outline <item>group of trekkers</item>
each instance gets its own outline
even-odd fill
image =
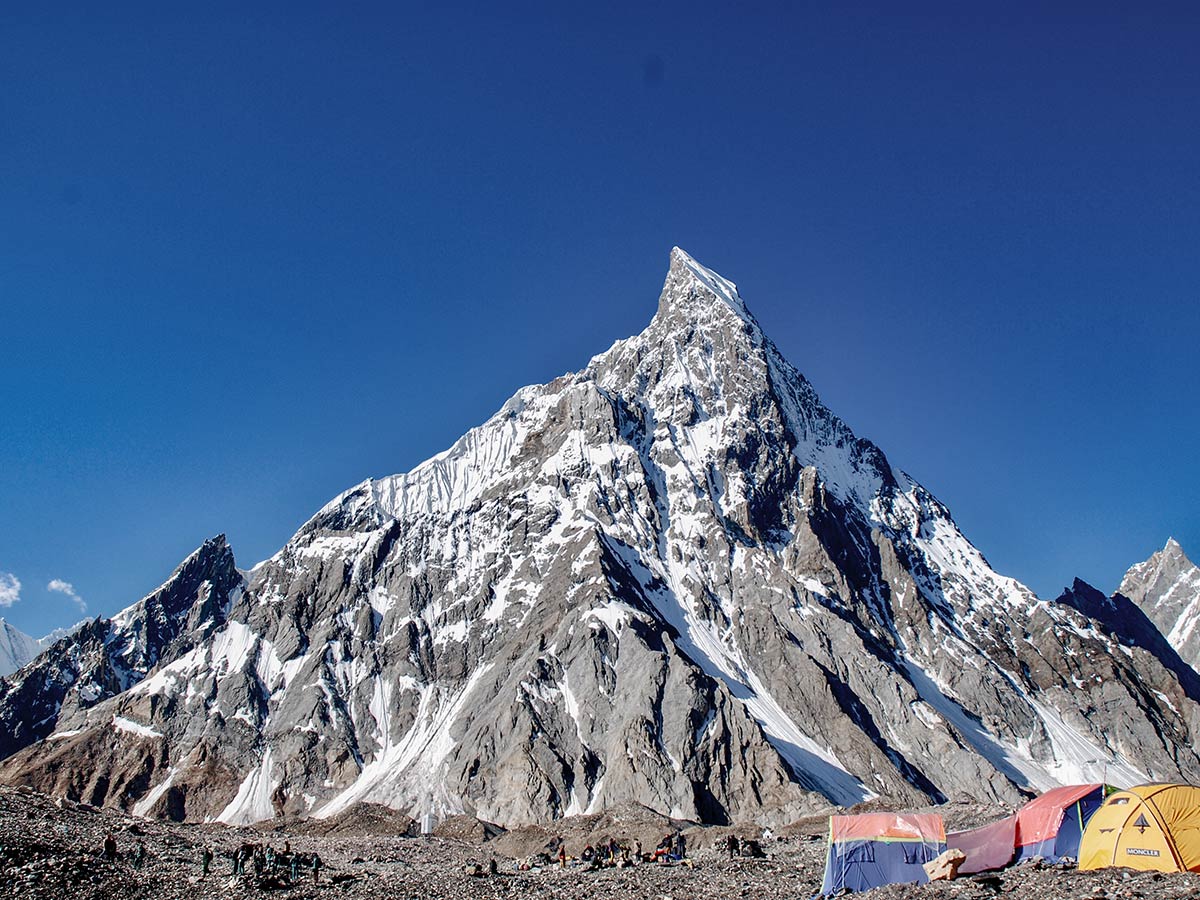
[[[285,841],[282,849],[278,850],[270,844],[244,843],[231,853],[226,854],[232,864],[231,875],[242,876],[252,873],[257,877],[287,875],[291,883],[298,884],[302,876],[310,873],[314,884],[319,882],[323,862],[318,853],[304,854],[291,849],[290,842]]]
[[[557,852],[555,860],[560,868],[579,867],[590,869],[617,868],[646,863],[668,864],[688,861],[686,836],[679,832],[672,832],[665,835],[652,850],[646,852],[640,840],[620,841],[613,837],[594,844],[588,843],[576,858],[567,853],[566,842],[561,839],[557,842]],[[517,866],[523,869],[535,868],[551,861],[543,856],[542,859],[532,858]]]
[[[278,850],[270,844],[244,843],[234,850],[223,854],[231,863],[230,875],[237,877],[253,874],[256,878],[273,877],[287,877],[291,884],[298,884],[302,878],[310,874],[314,884],[319,883],[323,862],[317,853],[305,854],[291,850],[290,842],[285,841],[283,848]],[[206,845],[199,845],[197,856],[201,877],[206,878],[210,873],[214,857],[214,851]],[[128,856],[130,864],[137,870],[144,867],[148,854],[145,842],[139,838]],[[114,863],[121,857],[115,835],[110,832],[105,837],[102,850],[103,859]]]
[[[725,848],[730,860],[737,857],[750,858],[765,858],[765,854],[759,841],[754,839],[748,838],[739,839],[736,834],[730,833],[725,840]],[[764,832],[764,840],[768,840],[773,836],[769,829]]]
[[[686,835],[679,831],[668,832],[652,849],[645,849],[640,840],[619,841],[615,838],[607,838],[595,844],[588,843],[576,857],[569,855],[565,841],[561,838],[556,841],[557,851],[551,855],[540,853],[517,862],[517,870],[531,870],[556,864],[561,868],[582,868],[593,870],[612,867],[617,868],[647,863],[663,865],[682,864],[691,865]],[[750,838],[739,839],[736,834],[730,834],[722,845],[731,860],[735,858],[762,858],[766,855],[759,840]],[[764,833],[764,840],[773,836],[769,830]]]
[[[148,853],[145,843],[139,838],[135,843],[134,847],[129,856],[131,865],[136,869],[143,869]],[[116,838],[110,831],[104,838],[102,854],[104,859],[109,862],[115,862],[119,857]]]

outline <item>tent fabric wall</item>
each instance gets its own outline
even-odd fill
[[[1065,858],[1078,858],[1080,839],[1087,821],[1102,803],[1108,789],[1104,784],[1083,784],[1056,788],[1030,801],[1019,810],[1007,818],[983,827],[949,835],[946,842],[949,847],[962,850],[967,857],[958,871],[965,874],[1001,869],[1013,863],[1037,857],[1056,864]]]
[[[822,894],[829,895],[842,890],[861,891],[893,883],[924,883],[928,881],[923,865],[935,858],[947,848],[943,821],[939,815],[878,813],[853,816],[832,816]]]
[[[1010,864],[1015,852],[1016,816],[1009,816],[999,821],[970,831],[954,833],[947,836],[947,848],[961,850],[967,857],[957,870],[961,874],[972,874],[1004,868]]]
[[[1200,872],[1200,787],[1176,784],[1147,784],[1112,794],[1089,821],[1081,843],[1079,869],[1096,869],[1116,866],[1144,870]]]
[[[1033,851],[1034,844],[1019,848],[1018,861],[1038,855],[1051,862],[1058,862],[1065,858],[1078,859],[1080,843],[1086,824],[1101,805],[1105,797],[1102,789],[1079,800],[1064,810],[1063,818],[1051,847],[1039,846],[1036,853],[1031,852],[1028,856],[1024,855],[1027,850]]]

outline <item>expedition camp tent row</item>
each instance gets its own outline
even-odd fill
[[[843,889],[862,891],[894,883],[928,883],[928,878],[922,866],[946,850],[946,837],[942,817],[936,814],[873,813],[858,815],[831,816],[826,865],[821,894],[829,896]]]
[[[1116,789],[1101,784],[1083,784],[1055,788],[1030,801],[1011,816],[983,827],[950,834],[946,846],[964,851],[966,858],[958,871],[964,875],[1004,868],[1013,863],[1038,857],[1052,864],[1078,858],[1081,839],[1088,821],[1104,801],[1106,795]]]
[[[1200,787],[1176,784],[1148,784],[1113,793],[1089,820],[1080,848],[1079,868],[1083,870],[1116,867],[1173,872],[1189,871],[1200,872]]]
[[[1000,822],[946,836],[941,816],[932,814],[884,813],[831,816],[822,895],[829,896],[843,890],[862,891],[894,883],[925,883],[929,880],[923,866],[949,848],[962,850],[967,856],[957,873],[968,874],[997,869],[1035,857],[1052,863],[1075,857],[1081,870],[1118,866],[1144,870],[1200,872],[1200,787],[1174,784],[1153,784],[1118,790],[1103,784],[1069,785],[1046,792]]]

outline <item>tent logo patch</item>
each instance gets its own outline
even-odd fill
[[[1160,855],[1158,850],[1153,849],[1149,849],[1129,847],[1126,851],[1127,855],[1157,857]]]
[[[1150,823],[1146,819],[1143,813],[1138,817],[1137,821],[1133,823],[1133,827],[1138,828],[1140,834],[1144,834],[1147,829],[1151,827]]]

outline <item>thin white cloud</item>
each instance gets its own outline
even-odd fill
[[[87,609],[86,602],[78,594],[71,583],[58,579],[52,579],[47,586],[48,590],[61,593],[76,603],[82,613],[86,613]]]
[[[5,572],[0,572],[0,607],[10,607],[20,600],[21,582],[14,574]]]

